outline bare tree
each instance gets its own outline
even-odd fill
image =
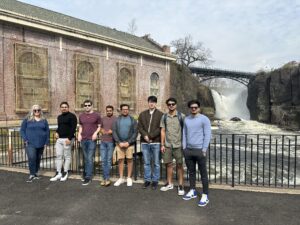
[[[177,55],[177,59],[179,63],[184,64],[188,66],[192,64],[203,64],[207,65],[213,62],[210,60],[211,56],[211,52],[209,48],[204,48],[202,43],[201,42],[193,43],[193,41],[191,35],[186,36],[186,37],[175,40],[171,42],[171,46],[176,50],[173,53]]]
[[[129,33],[133,35],[135,34],[138,28],[137,27],[136,20],[134,17],[128,24],[128,28],[127,29],[128,33]]]

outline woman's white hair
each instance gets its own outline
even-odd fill
[[[35,106],[34,104],[31,108],[31,109],[28,114],[27,119],[30,120],[34,120],[34,109],[40,109],[40,117],[42,120],[46,118],[43,116],[42,108],[38,105],[36,104]]]

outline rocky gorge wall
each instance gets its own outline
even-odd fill
[[[250,83],[248,89],[248,96],[247,103],[250,113],[250,118],[257,121],[279,125],[287,129],[296,130],[300,130],[300,64],[295,62],[290,62],[282,67],[273,71],[267,73],[265,72],[259,72],[256,76]]]
[[[213,98],[211,92],[209,88],[205,86],[200,84],[198,80],[193,76],[188,68],[184,66],[175,63],[171,63],[170,84],[170,88],[171,96],[176,98],[178,102],[177,107],[178,110],[186,114],[189,114],[189,110],[187,106],[188,101],[194,99],[198,99],[201,104],[201,109],[202,113],[206,115],[210,118],[213,118],[215,114],[215,106]]]

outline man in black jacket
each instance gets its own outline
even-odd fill
[[[69,106],[68,102],[62,102],[60,105],[61,114],[57,118],[58,127],[56,131],[55,136],[57,139],[55,146],[56,152],[56,172],[55,176],[50,179],[50,181],[66,181],[68,177],[68,172],[70,168],[71,160],[71,152],[72,146],[74,142],[74,135],[76,131],[77,123],[77,117],[73,113],[69,112]],[[63,166],[64,171],[62,174],[62,167]]]
[[[139,115],[138,124],[138,128],[141,135],[141,143],[142,151],[144,159],[144,181],[143,188],[147,188],[152,182],[152,188],[154,191],[157,187],[160,176],[160,121],[163,113],[156,108],[157,101],[157,97],[153,96],[148,96],[148,103],[149,109],[145,110]],[[151,159],[154,165],[153,171],[151,168]]]

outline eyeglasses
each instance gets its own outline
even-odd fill
[[[191,107],[189,108],[193,110],[198,109],[198,107]]]
[[[175,103],[169,103],[166,105],[171,106],[175,106],[177,104]]]
[[[84,107],[91,107],[91,104],[85,104]]]
[[[34,109],[33,112],[41,112],[41,109]]]

